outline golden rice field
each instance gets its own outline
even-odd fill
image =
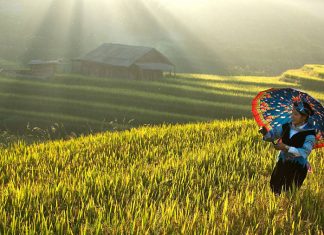
[[[269,78],[253,77],[228,77],[212,75],[180,74],[175,78],[166,78],[167,83],[138,81],[129,83],[108,79],[96,78],[92,80],[74,75],[60,75],[52,81],[23,80],[0,77],[0,92],[1,100],[0,121],[9,120],[13,123],[19,123],[21,117],[47,121],[62,120],[73,124],[91,123],[99,125],[107,109],[112,115],[132,113],[140,125],[154,119],[159,125],[148,125],[119,132],[104,132],[67,140],[48,141],[41,143],[27,144],[23,141],[14,141],[7,145],[0,145],[0,234],[320,234],[324,234],[324,149],[314,150],[309,158],[314,172],[309,174],[300,190],[276,196],[271,192],[269,185],[270,176],[276,161],[277,153],[270,144],[263,142],[257,131],[258,127],[251,118],[250,109],[251,101],[257,92],[272,87],[294,87],[304,90],[324,102],[324,86],[319,86],[322,82],[320,75],[322,66],[308,65],[301,69],[288,71],[281,76]],[[82,115],[92,105],[90,114]],[[164,122],[188,124],[160,124]],[[112,87],[104,87],[109,83]]]
[[[66,141],[56,141],[27,146],[21,143],[0,150],[0,234],[184,234],[323,234],[324,228],[324,150],[316,150],[311,154],[310,159],[314,172],[308,175],[300,191],[274,196],[270,190],[269,179],[276,160],[276,153],[269,143],[262,142],[253,120],[242,119],[183,125],[166,125],[140,128],[122,132],[98,134]]]

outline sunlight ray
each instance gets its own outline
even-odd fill
[[[43,19],[39,20],[39,24],[31,35],[33,36],[28,45],[22,56],[23,60],[27,62],[32,59],[52,59],[57,57],[62,54],[71,20],[71,14],[73,3],[73,1],[53,0],[48,6],[47,10],[44,9]],[[35,54],[36,55],[43,58],[35,58]]]

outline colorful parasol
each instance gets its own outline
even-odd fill
[[[299,90],[291,88],[272,88],[261,92],[253,99],[252,104],[252,112],[256,121],[259,126],[264,126],[268,131],[275,127],[291,121],[291,116],[293,104],[295,102],[305,101],[310,105],[314,112],[314,114],[309,118],[309,122],[313,124],[316,130],[316,142],[314,148],[324,147],[324,109],[320,102],[309,95]]]

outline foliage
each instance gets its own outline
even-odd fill
[[[93,234],[147,233],[170,234],[174,233],[231,234],[319,234],[323,232],[324,218],[324,164],[323,151],[317,150],[312,153],[310,158],[314,173],[309,175],[300,191],[276,196],[271,193],[268,183],[275,162],[276,154],[271,145],[261,141],[254,121],[243,119],[184,125],[165,125],[153,127],[145,127],[117,133],[106,133],[64,141],[57,141],[27,146],[20,142],[8,148],[0,148],[0,234],[22,233],[39,234]]]
[[[278,77],[236,77],[199,74],[179,74],[175,77],[165,77],[161,79],[151,81],[139,80],[126,80],[110,78],[87,77],[73,74],[59,74],[55,78],[47,80],[6,77],[0,77],[0,127],[12,131],[23,131],[29,122],[31,126],[36,126],[43,129],[47,129],[55,123],[62,123],[68,132],[83,133],[88,131],[90,126],[93,131],[105,131],[102,127],[113,121],[126,128],[139,126],[145,124],[181,123],[207,121],[218,119],[250,117],[250,106],[251,100],[260,90],[272,87],[293,86],[299,86],[294,83],[281,82]],[[127,123],[131,120],[131,124]]]

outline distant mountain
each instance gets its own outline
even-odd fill
[[[112,42],[155,47],[168,56],[177,66],[177,71],[182,72],[214,73],[221,74],[253,74],[264,75],[279,74],[287,69],[309,63],[324,63],[324,17],[322,13],[324,9],[324,3],[320,1],[264,0],[230,1],[216,2],[206,0],[201,2],[185,1],[178,2],[153,0],[139,1],[91,1],[76,1],[72,3],[63,0],[43,1],[12,1],[8,2],[1,0],[0,5],[0,30],[6,33],[0,34],[0,53],[4,59],[26,61],[33,59],[54,59],[59,57],[72,58],[80,56],[104,42]]]

